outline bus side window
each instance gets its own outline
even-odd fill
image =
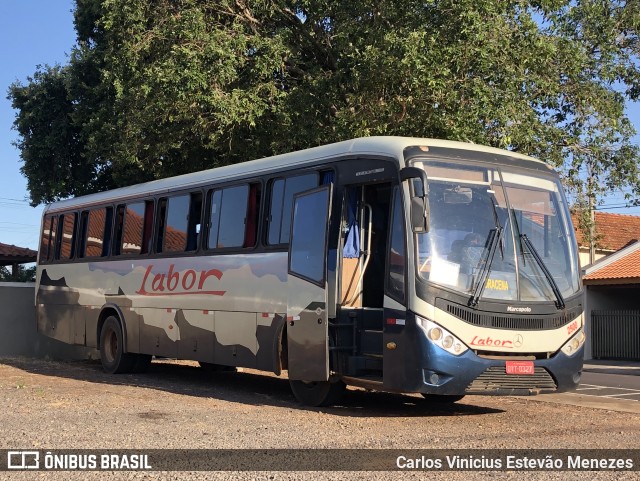
[[[112,254],[117,256],[121,254],[121,250],[123,234],[124,222],[124,214],[125,206],[120,204],[117,208],[116,213],[114,236],[113,249]]]
[[[161,198],[158,202],[156,222],[157,228],[156,243],[156,247],[155,251],[159,253],[163,252],[165,233],[166,218],[167,208],[167,198]]]
[[[244,242],[242,247],[252,247],[256,246],[257,236],[258,218],[260,210],[260,184],[255,183],[250,185],[249,198],[246,221],[245,224],[245,235]]]
[[[84,253],[80,252],[82,254],[86,257],[99,257],[103,255],[104,249],[104,242],[106,226],[106,208],[100,208],[98,209],[94,209],[88,212],[88,217],[86,221],[86,226],[83,226],[83,230],[87,236],[84,240],[85,249]]]
[[[74,254],[75,229],[77,214],[65,214],[60,216],[60,223],[62,226],[62,234],[60,242],[59,259],[62,260],[68,260],[73,258]]]
[[[153,227],[154,201],[146,201],[145,204],[144,214],[143,235],[141,249],[141,254],[146,254],[150,252],[151,248],[151,243]]]
[[[51,226],[49,248],[48,253],[47,260],[52,261],[56,258],[57,244],[57,236],[58,216],[53,216]]]
[[[89,211],[83,211],[80,215],[80,223],[78,243],[78,258],[84,258],[86,253],[87,235],[88,223]]]
[[[395,299],[403,301],[405,296],[405,269],[406,263],[405,248],[404,219],[400,191],[397,187],[394,190],[392,220],[390,238],[387,285],[388,294]]]
[[[248,205],[249,189],[249,185],[243,185],[225,188],[214,192],[211,195],[208,238],[207,245],[208,249],[239,247],[244,247],[246,231],[246,218]]]
[[[52,237],[52,226],[53,216],[47,216],[44,220],[42,224],[39,259],[41,263],[45,262],[49,260],[50,244]]]
[[[165,226],[163,252],[182,252],[186,250],[187,244],[187,234],[190,195],[178,195],[167,199],[166,216],[166,222]]]
[[[190,204],[188,217],[187,236],[187,242],[186,251],[194,251],[198,249],[201,230],[202,200],[202,192],[190,193]]]
[[[105,257],[109,255],[111,244],[112,231],[113,217],[113,208],[108,206],[105,210],[104,235],[104,239],[102,251],[100,255],[103,257]]]
[[[269,245],[285,244],[289,242],[291,217],[291,213],[294,195],[318,186],[318,177],[317,173],[310,173],[286,178],[274,179],[271,184],[271,191],[267,241]]]
[[[122,241],[121,246],[121,254],[140,254],[142,251],[144,224],[145,202],[138,202],[136,203],[127,204],[125,211]]]

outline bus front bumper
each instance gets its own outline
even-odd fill
[[[426,394],[455,395],[535,395],[545,393],[556,393],[574,390],[580,382],[584,351],[584,345],[570,357],[560,351],[550,359],[541,359],[533,361],[534,369],[532,374],[507,374],[505,359],[489,359],[478,356],[470,350],[459,356],[453,355],[427,341],[425,347],[427,351],[424,359],[428,360],[428,365],[422,368],[422,378],[418,392]]]

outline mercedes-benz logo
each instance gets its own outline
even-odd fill
[[[516,335],[513,342],[515,347],[520,347],[524,344],[523,343],[524,340],[522,335],[518,334],[519,335]]]

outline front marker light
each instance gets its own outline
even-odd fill
[[[457,356],[467,351],[468,347],[452,334],[442,327],[427,319],[418,316],[418,323],[425,331],[429,340],[434,344],[448,352]]]
[[[434,328],[428,329],[428,333],[429,337],[432,341],[437,341],[441,339],[442,337],[442,331],[441,329],[437,327],[432,327]]]
[[[584,343],[586,339],[586,336],[582,327],[561,349],[567,356],[573,356],[580,348]]]

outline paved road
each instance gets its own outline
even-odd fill
[[[588,365],[583,372],[581,384],[575,392],[536,396],[529,399],[536,401],[552,402],[561,404],[632,413],[640,413],[640,367],[596,365]]]
[[[581,383],[576,392],[584,395],[640,401],[640,377],[633,375],[610,374],[603,372],[584,372]]]

